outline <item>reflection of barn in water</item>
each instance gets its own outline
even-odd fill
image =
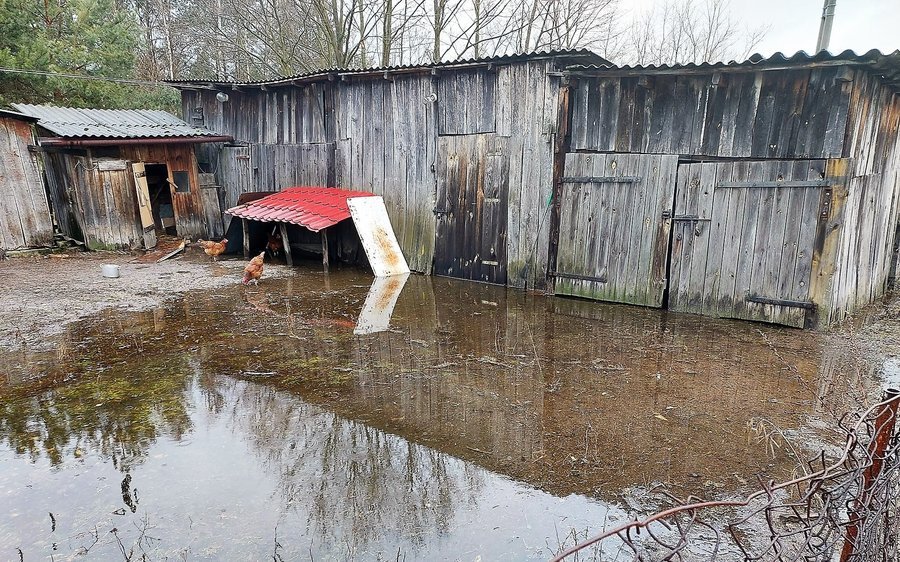
[[[847,369],[846,361],[824,361],[831,356],[814,334],[763,329],[763,336],[754,325],[687,316],[672,316],[658,311],[536,298],[481,285],[417,276],[410,277],[394,311],[391,331],[356,339],[345,321],[356,316],[364,294],[344,272],[331,277],[331,290],[318,296],[308,289],[315,282],[307,277],[283,282],[287,302],[265,302],[266,314],[257,320],[261,304],[226,321],[249,327],[263,321],[269,330],[285,330],[292,338],[262,345],[255,338],[228,340],[229,353],[221,357],[216,341],[203,345],[203,369],[216,372],[258,371],[259,356],[266,357],[267,383],[288,389],[338,414],[474,462],[558,494],[586,493],[608,498],[647,475],[700,492],[709,478],[736,488],[760,470],[774,475],[795,465],[786,455],[773,460],[748,427],[754,418],[765,418],[785,428],[797,427],[799,412],[830,411],[830,401],[838,402],[854,382],[818,369]],[[209,308],[197,301],[184,310],[187,323]],[[821,380],[832,387],[822,399],[816,384]],[[704,479],[695,481],[689,474],[702,472]]]
[[[798,326],[821,326],[842,318],[885,293],[894,255],[900,201],[898,127],[900,120],[900,51],[760,57],[732,63],[657,67],[618,67],[587,51],[559,51],[396,68],[325,71],[255,83],[179,81],[185,118],[231,135],[246,145],[218,149],[218,178],[230,207],[241,193],[300,185],[331,185],[383,194],[406,259],[414,271],[551,291],[557,294]]]
[[[805,415],[833,411],[827,400],[841,400],[853,382],[824,370],[846,368],[847,364],[829,362],[839,351],[825,348],[818,334],[626,307],[535,297],[497,287],[422,276],[412,276],[395,309],[391,331],[357,338],[351,324],[363,305],[369,277],[350,270],[331,274],[331,290],[321,292],[321,275],[311,269],[302,275],[272,280],[267,291],[229,290],[234,298],[200,291],[157,311],[137,314],[116,312],[68,328],[79,353],[51,352],[34,358],[15,353],[15,366],[40,373],[48,388],[63,383],[63,400],[55,404],[39,393],[0,412],[0,427],[11,443],[36,456],[54,448],[52,462],[63,462],[73,449],[59,446],[59,435],[83,434],[82,447],[98,450],[126,468],[144,458],[154,440],[189,433],[195,415],[232,416],[226,435],[238,430],[253,462],[262,458],[266,470],[279,476],[278,492],[301,507],[320,500],[315,522],[356,523],[363,537],[377,535],[378,526],[365,524],[376,514],[390,521],[439,525],[458,512],[451,501],[423,510],[423,502],[471,498],[482,481],[518,481],[559,496],[575,493],[610,500],[632,487],[660,479],[677,492],[717,493],[716,484],[738,491],[759,470],[776,479],[795,464],[780,451],[773,459],[747,426],[761,416],[788,430],[803,426]],[[831,385],[826,400],[818,399],[818,381]],[[419,498],[408,513],[396,507]],[[9,423],[27,414],[34,424]],[[35,439],[35,427],[53,426]],[[210,336],[185,339],[186,332]]]

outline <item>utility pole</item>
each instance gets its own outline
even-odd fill
[[[815,54],[828,49],[829,45],[836,4],[836,0],[824,0],[823,11]]]

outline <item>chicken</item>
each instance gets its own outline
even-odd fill
[[[202,239],[198,241],[199,246],[202,248],[207,255],[212,257],[214,261],[217,261],[217,256],[221,255],[225,251],[228,240],[227,238],[223,238],[220,242],[207,241]]]
[[[272,258],[278,257],[282,254],[284,247],[282,237],[280,232],[276,231],[269,235],[266,249]]]
[[[244,275],[242,281],[242,285],[247,285],[252,282],[258,285],[258,281],[262,275],[264,267],[264,260],[265,252],[261,252],[257,257],[253,257],[244,269]]]

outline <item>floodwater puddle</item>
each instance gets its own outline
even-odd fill
[[[190,294],[150,313],[109,312],[69,326],[53,354],[16,350],[0,354],[0,495],[0,559],[45,559],[49,557],[212,559],[497,560],[546,559],[577,537],[629,519],[647,491],[660,484],[680,496],[724,497],[754,487],[760,474],[777,479],[790,475],[803,442],[829,437],[827,429],[858,388],[865,369],[817,333],[637,308],[539,296],[487,285],[413,275],[375,287],[365,272],[343,270],[330,275],[301,268],[295,277]]]

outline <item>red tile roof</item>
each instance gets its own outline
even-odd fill
[[[290,187],[279,192],[245,204],[230,208],[226,212],[235,217],[263,222],[282,222],[299,225],[315,232],[334,225],[351,217],[347,202],[347,198],[373,196],[373,193],[323,187]]]

